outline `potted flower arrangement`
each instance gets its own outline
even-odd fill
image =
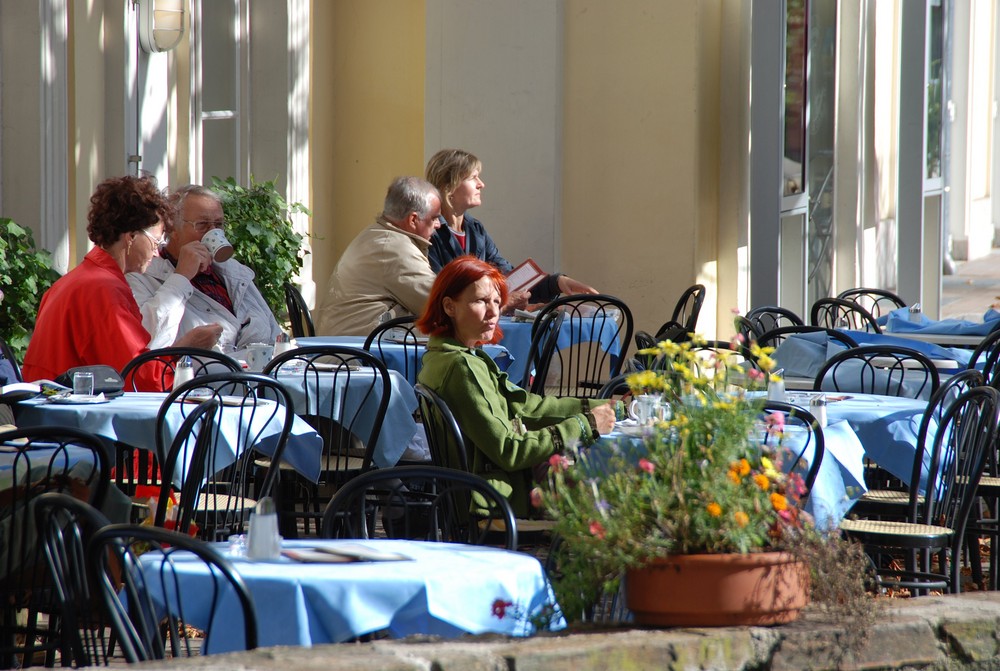
[[[616,589],[619,576],[626,574],[626,603],[639,623],[659,625],[777,624],[793,620],[808,601],[809,571],[801,558],[783,549],[811,522],[797,505],[806,488],[780,442],[784,415],[763,416],[764,397],[737,391],[731,384],[736,375],[748,387],[762,389],[774,364],[769,349],[750,346],[757,368],[737,371],[736,352],[706,355],[700,348],[704,341],[697,337],[681,344],[666,341],[639,354],[656,356],[657,369],[639,372],[627,378],[633,394],[662,394],[672,411],[634,437],[573,450],[551,459],[548,487],[534,491],[534,500],[554,518],[558,535],[556,588],[559,602],[570,618],[594,602],[601,592]]]

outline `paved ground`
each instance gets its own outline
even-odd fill
[[[990,255],[971,261],[959,262],[956,274],[942,277],[942,318],[955,318],[975,320],[981,320],[984,312],[994,303],[1000,304],[1000,249],[993,249]]]

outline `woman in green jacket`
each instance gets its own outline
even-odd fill
[[[425,311],[416,326],[430,337],[418,381],[439,394],[449,406],[468,441],[470,466],[473,472],[484,477],[510,501],[517,516],[526,516],[529,511],[529,493],[532,486],[532,469],[545,463],[569,444],[580,443],[587,445],[613,429],[615,418],[614,407],[604,402],[585,399],[544,397],[530,393],[514,385],[479,346],[484,343],[496,343],[501,337],[498,320],[507,296],[505,278],[495,267],[472,256],[461,256],[443,267],[432,287]]]

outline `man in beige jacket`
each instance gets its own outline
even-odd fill
[[[326,299],[319,313],[317,333],[321,335],[343,335],[366,336],[381,322],[394,317],[421,314],[435,277],[427,258],[430,237],[439,224],[441,201],[437,188],[417,177],[399,177],[389,186],[382,213],[373,224],[361,232],[346,249],[330,277]]]

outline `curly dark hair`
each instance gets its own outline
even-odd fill
[[[109,178],[99,184],[90,199],[91,205],[88,215],[88,237],[97,245],[104,247],[115,243],[122,234],[140,231],[156,224],[159,219],[169,223],[173,215],[173,208],[157,187],[156,179],[151,175],[129,176]]]

